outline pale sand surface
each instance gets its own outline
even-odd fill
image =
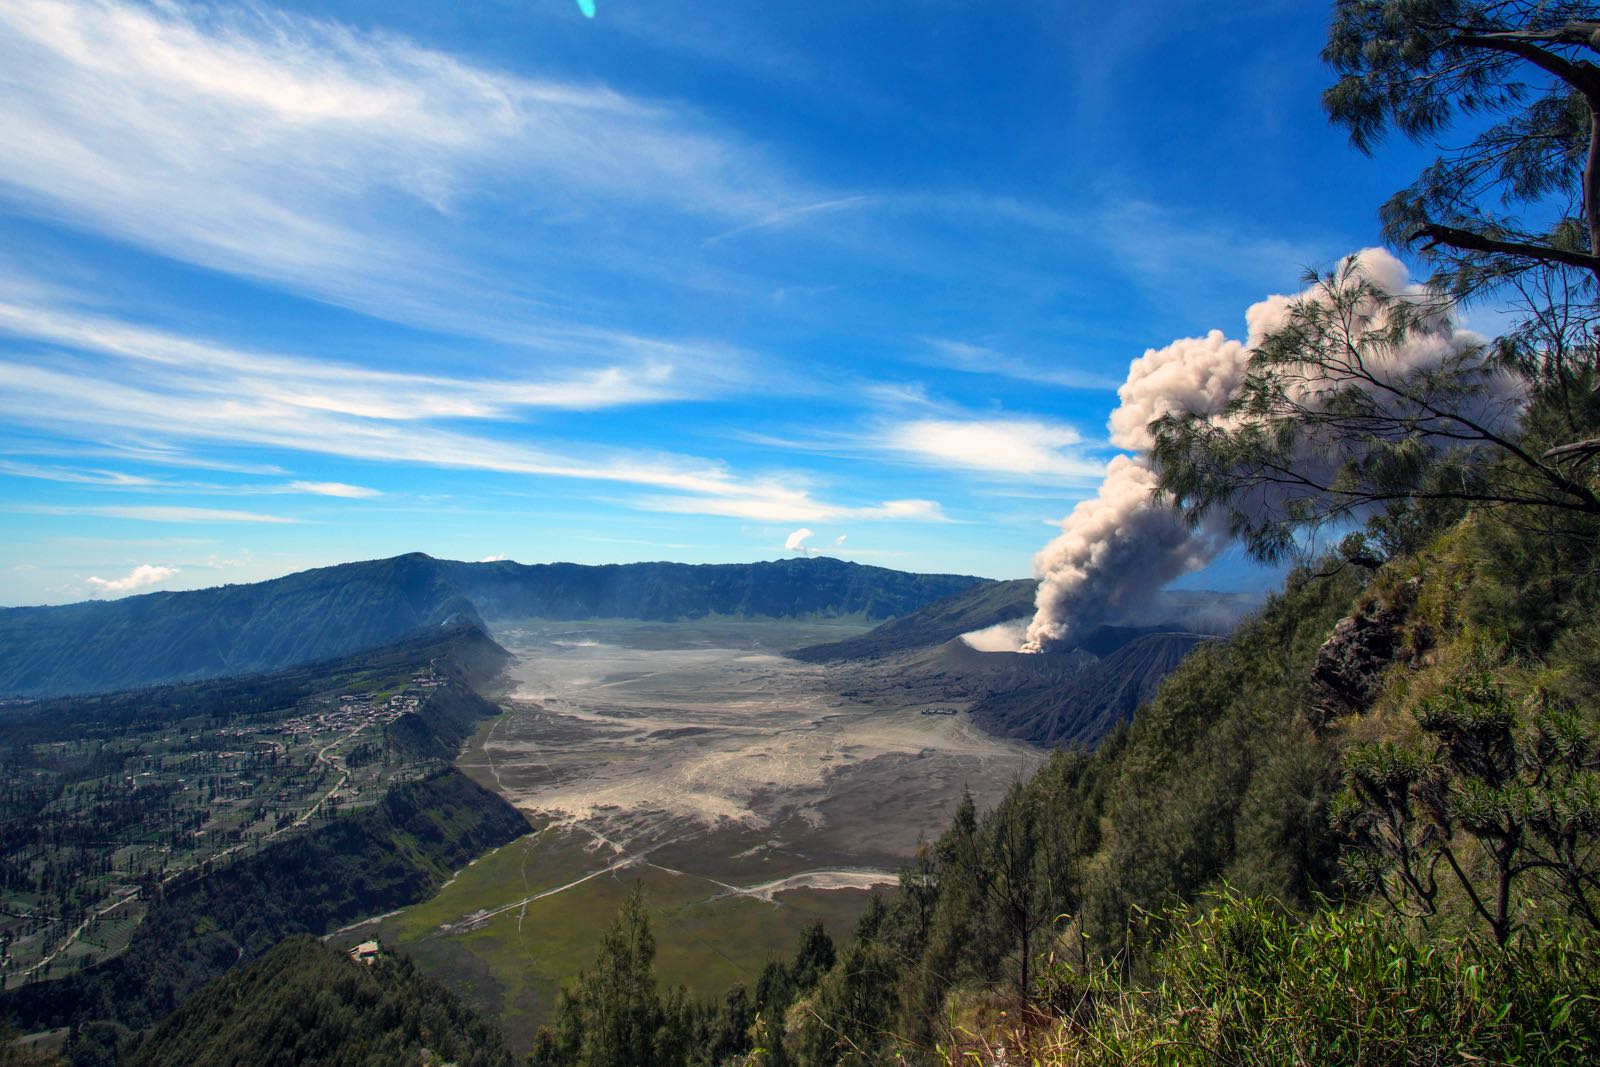
[[[793,624],[728,622],[682,628],[626,623],[556,623],[538,621],[495,625],[495,637],[517,657],[504,715],[462,762],[527,812],[590,836],[603,854],[631,854],[712,878],[764,899],[792,888],[864,888],[890,880],[895,867],[913,855],[919,836],[937,837],[966,787],[984,808],[1043,758],[1038,749],[990,737],[961,715],[920,715],[923,705],[863,707],[835,692],[832,668],[791,661],[769,650],[803,643]]]

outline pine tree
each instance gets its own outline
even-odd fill
[[[654,1047],[661,1011],[653,970],[655,946],[644,907],[642,886],[636,886],[621,908],[617,919],[603,940],[594,970],[580,979],[578,995],[587,1010],[579,1062],[586,1067],[635,1067],[654,1062]]]

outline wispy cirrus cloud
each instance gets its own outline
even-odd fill
[[[635,501],[637,507],[662,512],[710,515],[764,522],[834,522],[846,520],[887,521],[911,521],[929,523],[952,522],[937,501],[922,499],[890,500],[868,505],[846,506],[818,500],[803,488],[767,485],[752,490],[716,496],[648,497]]]
[[[937,502],[918,500],[855,505],[821,501],[806,487],[773,477],[742,477],[718,461],[657,451],[608,447],[585,442],[531,440],[517,416],[522,409],[545,407],[581,411],[675,397],[669,375],[651,373],[526,382],[401,374],[279,355],[250,352],[68,310],[0,305],[0,331],[46,342],[58,350],[34,361],[26,350],[0,360],[0,403],[16,422],[98,443],[119,435],[147,441],[146,452],[179,453],[182,445],[265,447],[389,464],[496,472],[640,486],[682,495],[630,502],[643,509],[731,517],[824,520],[831,517],[944,521]],[[304,492],[352,498],[370,491],[343,483],[295,482],[233,492]],[[466,432],[458,423],[483,422],[484,432]]]
[[[832,214],[871,205],[876,201],[874,197],[863,195],[855,195],[827,199],[812,203],[786,207],[771,211],[752,221],[714,235],[702,242],[702,247],[709,248],[727,241],[759,231],[789,228],[816,216]]]
[[[698,492],[725,492],[737,485],[731,474],[711,463],[667,456],[648,457],[619,452],[597,459],[598,449],[587,448],[582,456],[572,456],[541,447],[400,420],[350,414],[343,411],[301,407],[281,397],[257,396],[242,392],[221,400],[209,379],[197,385],[180,374],[161,380],[160,388],[124,381],[96,380],[91,375],[0,360],[0,398],[25,421],[57,428],[101,432],[108,428],[212,443],[254,445],[380,462],[633,483]]]
[[[862,427],[833,431],[807,429],[781,435],[741,431],[739,439],[794,452],[819,454],[858,461],[889,462],[940,471],[973,483],[974,488],[998,484],[1013,486],[1023,483],[1047,484],[1053,487],[1045,497],[1058,500],[1062,486],[1094,487],[1103,478],[1106,461],[1103,442],[1088,441],[1074,425],[1042,417],[975,414],[954,403],[934,397],[919,388],[887,385],[872,392],[878,411]]]
[[[270,495],[303,494],[352,499],[367,499],[382,495],[378,489],[340,482],[299,480],[269,485],[228,485],[212,483],[170,481],[121,471],[0,461],[0,474],[54,482],[70,485],[165,492],[188,492],[201,491],[208,494]]]
[[[294,481],[277,489],[282,492],[301,493],[347,499],[368,499],[382,495],[378,489],[338,482],[322,482]]]
[[[1097,484],[1104,474],[1105,462],[1083,454],[1086,443],[1077,429],[1059,422],[1021,418],[927,418],[898,422],[887,427],[874,443],[881,448],[911,462],[956,468],[987,475]]]
[[[157,479],[113,470],[73,468],[8,461],[0,461],[0,474],[73,485],[127,488],[132,487],[145,487],[161,484]]]
[[[1042,367],[1037,363],[988,346],[944,338],[927,337],[922,340],[934,354],[934,359],[942,365],[983,375],[998,375],[1026,382],[1068,389],[1114,392],[1122,382],[1122,378],[1072,366]]]
[[[16,0],[0,7],[0,142],[28,147],[9,158],[0,185],[7,200],[189,262],[263,279],[387,317],[436,320],[467,296],[477,311],[492,305],[540,318],[541,289],[504,283],[438,238],[462,239],[485,213],[503,215],[537,237],[542,223],[600,210],[656,211],[739,225],[818,198],[787,187],[755,150],[681,107],[629,97],[604,86],[513,75],[427,48],[406,39],[261,7],[177,2],[147,5],[115,0]]]
[[[712,395],[738,356],[719,345],[702,348],[655,343],[646,345],[650,358],[607,366],[567,367],[560,363],[540,377],[515,378],[403,373],[277,353],[253,351],[81,311],[0,301],[0,333],[70,348],[125,365],[128,373],[181,380],[188,391],[224,397],[243,396],[310,411],[400,421],[443,418],[502,419],[520,410],[544,408],[583,411]],[[9,281],[0,277],[0,294]]]
[[[247,511],[183,506],[89,505],[20,505],[0,505],[0,509],[14,513],[60,516],[88,516],[160,523],[238,523],[297,524],[304,521],[296,518]]]

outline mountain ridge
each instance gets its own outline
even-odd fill
[[[631,618],[666,621],[715,615],[775,617],[855,617],[880,621],[990,581],[972,576],[913,574],[822,557],[739,564],[632,563],[593,566],[576,564],[467,563],[411,554],[317,568],[262,582],[55,606],[0,608],[0,695],[27,697],[66,695],[275,670],[357,651],[457,617],[482,625],[484,617]]]
[[[874,659],[938,645],[967,633],[1024,617],[1032,613],[1037,581],[1033,579],[1015,579],[975,587],[921,608],[914,612],[888,621],[864,634],[834,642],[803,647],[786,653],[792,658],[806,662],[823,663],[855,659]]]

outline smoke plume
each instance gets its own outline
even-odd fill
[[[1218,420],[1245,383],[1250,351],[1268,335],[1286,325],[1295,302],[1319,295],[1315,286],[1297,297],[1272,296],[1246,311],[1247,341],[1228,340],[1219,329],[1199,338],[1183,338],[1132,361],[1109,424],[1111,443],[1129,453],[1111,459],[1096,497],[1079,502],[1062,523],[1062,533],[1035,557],[1035,571],[1039,578],[1035,616],[1027,630],[1024,651],[1039,651],[1068,644],[1073,633],[1134,611],[1165,584],[1212,561],[1227,543],[1227,532],[1220,520],[1190,530],[1172,509],[1153,500],[1158,475],[1149,452],[1154,444],[1148,426],[1165,414],[1191,413]],[[1482,339],[1459,329],[1441,313],[1431,316],[1411,342],[1391,355],[1394,373],[1436,365]],[[1421,289],[1410,283],[1405,266],[1381,248],[1359,252],[1352,261],[1367,280],[1391,295],[1419,298]],[[1307,440],[1305,463],[1327,462],[1314,441]],[[1301,387],[1314,399],[1317,383],[1313,379]]]

